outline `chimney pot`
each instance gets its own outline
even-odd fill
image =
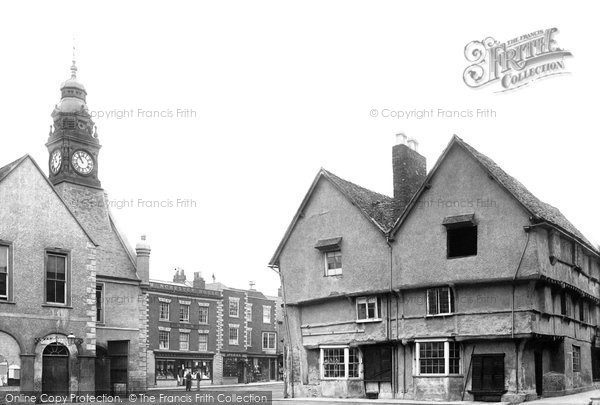
[[[205,289],[205,281],[202,277],[200,272],[194,272],[194,274],[193,287],[196,289]]]
[[[408,145],[410,149],[415,150],[413,151],[417,152],[418,143],[416,139],[412,138],[410,138],[409,140],[408,138],[407,145]]]
[[[255,290],[255,281],[251,281],[250,280],[249,285],[250,290]]]
[[[403,133],[397,133],[396,136],[396,145],[405,145],[407,141],[407,135]]]

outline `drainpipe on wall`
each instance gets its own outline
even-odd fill
[[[287,307],[286,292],[284,281],[283,274],[279,271],[277,266],[273,265],[268,267],[275,271],[279,276],[282,289],[283,301],[284,320],[286,332],[288,338],[288,342],[289,364],[289,374],[291,389],[291,397],[294,398],[294,378],[293,355],[291,335],[289,324],[289,320],[287,311]],[[287,398],[287,384],[284,383],[284,397]]]
[[[391,311],[392,307],[393,285],[393,257],[392,246],[391,242],[392,240],[389,235],[386,238],[386,242],[389,248],[389,256],[390,278],[388,301],[387,328],[387,337],[388,343],[391,339],[391,330],[392,324]],[[392,398],[396,399],[396,385],[397,373],[396,369],[397,367],[397,363],[395,360],[396,352],[396,348],[392,345],[391,355],[391,359],[392,369],[391,382]],[[397,321],[397,311],[396,313],[396,323]],[[396,335],[396,340],[398,337]]]
[[[512,319],[511,336],[514,341],[515,335],[515,301],[516,279],[525,255],[529,242],[531,233],[531,229],[529,226],[525,226],[524,229],[527,234],[527,238],[517,267],[513,277],[512,284],[512,309],[511,311]],[[519,389],[519,369],[518,348],[518,344],[519,343],[515,342],[515,359],[516,363],[515,372],[515,384],[516,392],[518,395]]]
[[[530,230],[531,230],[529,226],[525,226],[524,229],[527,234],[527,238],[515,272],[513,277],[512,288],[512,307],[511,311],[512,319],[511,336],[514,340],[515,330],[515,297],[516,279],[525,255],[529,242],[531,233]]]

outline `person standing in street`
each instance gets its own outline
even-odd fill
[[[199,370],[196,375],[197,385],[197,391],[200,391],[200,386],[202,378],[202,371]]]
[[[192,378],[190,370],[187,370],[185,377],[186,391],[191,391]]]

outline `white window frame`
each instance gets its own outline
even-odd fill
[[[262,332],[262,349],[263,351],[270,350],[276,350],[277,346],[277,334],[276,332],[272,332],[268,331],[266,332]],[[265,347],[265,336],[268,336],[270,335],[274,335],[273,344],[274,342],[274,347]],[[267,337],[267,343],[269,342],[269,338]]]
[[[263,305],[263,323],[266,324],[270,324],[271,322],[272,317],[271,316],[272,306],[268,305]]]
[[[443,286],[439,287],[429,288],[425,291],[426,297],[426,316],[429,317],[440,316],[444,316],[451,315],[455,313],[455,304],[453,298],[453,292],[451,286]],[[445,312],[443,313],[439,312],[435,314],[430,314],[429,290],[436,290],[438,308],[439,310],[439,305],[440,301],[439,298],[440,290],[444,289],[446,287],[448,294],[448,308],[449,312]]]
[[[347,345],[324,345],[319,347],[320,353],[319,361],[320,375],[321,380],[354,380],[363,378],[363,366],[362,351],[357,347],[355,348],[357,351],[359,363],[359,372],[357,377],[349,377],[349,353],[350,347]],[[325,377],[324,356],[324,351],[327,349],[344,349],[344,377]]]
[[[6,256],[5,258],[7,266],[6,269],[6,294],[0,295],[0,301],[11,301],[11,296],[12,276],[12,272],[11,253],[12,245],[7,243],[0,242],[0,247],[6,248]]]
[[[204,352],[208,351],[209,335],[210,334],[206,331],[199,331],[198,336],[198,351]],[[200,336],[205,336],[207,341],[203,342],[200,339]],[[206,348],[202,348],[202,346],[200,346],[204,344],[206,345]]]
[[[170,302],[161,302],[163,301],[159,302],[159,320],[162,321],[170,321]],[[163,305],[166,305],[167,310],[166,313],[166,317],[161,316],[163,315],[161,309]]]
[[[228,300],[228,313],[229,317],[235,318],[239,318],[240,298],[238,297],[229,297]],[[235,304],[235,315],[232,315],[232,304]]]
[[[209,323],[210,312],[209,307],[204,305],[200,305],[198,309],[198,316],[199,314],[198,323],[201,325],[208,325]],[[206,310],[206,321],[202,321],[200,312],[203,310]]]
[[[253,305],[252,303],[248,303],[247,306],[247,318],[248,322],[250,322],[252,321],[253,309]]]
[[[252,328],[248,327],[246,329],[246,345],[247,347],[251,347],[252,345]]]
[[[228,339],[229,345],[239,345],[239,334],[240,328],[238,324],[229,324],[228,335]],[[236,339],[234,340],[232,340],[231,336],[231,332],[232,330],[236,330]]]
[[[159,330],[159,349],[162,350],[169,350],[170,348],[170,331],[164,330]],[[165,332],[167,337],[166,346],[163,346],[161,342],[161,334]]]
[[[379,308],[379,300],[377,296],[368,296],[364,297],[360,297],[356,299],[355,309],[356,311],[356,323],[378,322],[382,320],[380,313],[381,308]],[[368,304],[373,302],[374,300],[375,306],[375,318],[368,318]],[[359,318],[359,305],[363,305],[367,306],[365,313],[367,317],[365,318]]]
[[[462,375],[463,361],[463,349],[461,344],[451,339],[428,339],[415,341],[415,352],[413,370],[413,375],[418,376],[453,376]],[[420,344],[425,343],[440,343],[444,343],[444,373],[422,373],[420,365]],[[449,343],[453,342],[458,345],[459,351],[459,368],[458,373],[450,373],[450,352]]]
[[[96,292],[98,291],[98,287],[100,286],[101,294],[101,319],[96,319],[96,323],[100,324],[104,324],[105,322],[105,314],[106,316],[105,309],[106,302],[105,297],[105,283],[100,282],[96,282]]]
[[[181,323],[189,323],[190,321],[190,305],[188,304],[180,304],[179,312],[179,316],[178,321]],[[182,319],[182,309],[185,309],[183,308],[187,308],[186,314],[187,312],[187,317],[186,319]]]
[[[179,335],[179,350],[182,351],[189,351],[190,349],[190,332],[181,332],[180,330]],[[182,348],[182,336],[184,336],[187,335],[187,348]]]
[[[325,276],[337,276],[342,275],[343,264],[343,260],[342,262],[342,267],[335,269],[329,269],[328,266],[328,262],[327,260],[328,254],[332,254],[339,253],[342,258],[343,259],[341,249],[336,250],[328,251],[327,251],[323,253],[324,262],[325,270]]]

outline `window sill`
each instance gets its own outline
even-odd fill
[[[371,319],[358,319],[354,322],[359,323],[371,323],[382,322],[382,318],[373,318]]]
[[[170,322],[170,320],[168,319],[159,319],[160,322]]]
[[[441,314],[429,314],[425,315],[425,318],[433,318],[454,316],[456,314],[454,313],[445,313]]]
[[[475,257],[477,256],[477,254],[473,254],[471,255],[459,256],[447,257],[447,260],[462,259],[464,258]]]
[[[419,374],[414,376],[412,377],[414,378],[464,378],[464,374]]]
[[[56,304],[50,303],[46,303],[41,305],[42,307],[59,308],[69,309],[73,309],[73,307],[69,305],[63,304]]]
[[[330,274],[332,275],[325,274],[324,277],[337,278],[342,278],[343,274]]]
[[[16,305],[16,302],[15,301],[3,300],[0,299],[0,304],[3,304]]]

